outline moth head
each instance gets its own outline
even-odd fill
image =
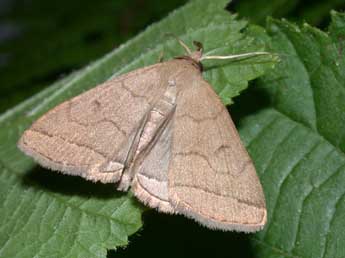
[[[195,62],[200,63],[203,55],[203,47],[202,43],[201,43],[197,41],[193,41],[193,43],[196,47],[196,51],[192,52],[189,53],[189,57],[195,61]]]
[[[178,58],[188,59],[192,59],[195,63],[200,64],[201,59],[203,54],[202,52],[203,50],[203,44],[197,41],[193,41],[193,43],[196,47],[196,50],[194,51],[191,50],[186,43],[176,36],[176,35],[169,33],[166,35],[174,37],[177,41],[184,49],[186,53],[186,55]]]
[[[203,53],[203,44],[197,41],[193,41],[193,43],[196,47],[196,51],[193,51],[187,46],[188,45],[175,35],[171,34],[167,35],[173,36],[184,49],[186,51],[187,55],[188,58],[193,60],[196,63],[200,65],[203,60],[208,60],[206,59],[215,60],[230,60],[234,61],[246,59],[263,55],[276,56],[276,54],[268,52],[263,51],[259,51],[240,54],[230,55],[219,56],[217,55],[208,55]]]

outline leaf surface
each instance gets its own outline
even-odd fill
[[[268,211],[268,223],[264,230],[252,238],[255,245],[255,256],[261,258],[282,257],[317,258],[344,258],[345,246],[341,244],[345,241],[344,227],[345,223],[343,215],[345,211],[345,100],[345,62],[342,52],[343,41],[339,40],[339,35],[344,35],[345,15],[333,12],[329,34],[305,24],[302,28],[285,21],[269,20],[267,30],[271,39],[273,51],[280,54],[281,60],[278,66],[260,79],[255,94],[266,98],[266,104],[260,109],[241,120],[240,132],[254,161],[265,191]]]

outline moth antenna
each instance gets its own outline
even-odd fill
[[[240,54],[224,56],[202,56],[200,60],[200,61],[210,59],[227,60],[242,59],[254,57],[264,55],[275,55],[275,54],[268,52],[263,52],[257,51],[259,52],[253,52]]]
[[[191,49],[187,46],[185,42],[184,42],[178,37],[174,34],[172,33],[166,33],[165,35],[175,38],[178,42],[185,50],[188,54],[189,55],[193,54],[192,53]]]

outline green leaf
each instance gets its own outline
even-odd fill
[[[254,161],[265,191],[268,211],[268,223],[264,230],[252,238],[255,246],[254,251],[257,257],[267,258],[288,257],[311,258],[317,257],[330,258],[344,257],[345,249],[345,235],[344,230],[345,192],[345,61],[342,52],[343,41],[339,40],[339,35],[344,35],[345,21],[344,15],[333,12],[329,34],[321,31],[306,24],[301,28],[286,21],[269,20],[267,30],[271,39],[273,51],[281,54],[281,61],[274,70],[269,71],[264,77],[260,78],[258,86],[253,93],[256,97],[261,96],[262,106],[253,113],[241,120],[240,132]],[[249,103],[242,99],[243,103]]]
[[[145,66],[155,63],[163,49],[166,58],[184,54],[177,42],[164,36],[166,32],[174,33],[190,45],[194,39],[203,43],[207,54],[229,54],[261,50],[265,48],[265,41],[261,40],[263,31],[258,28],[247,33],[245,22],[238,20],[223,9],[227,1],[195,0],[171,14],[159,23],[150,27],[145,31],[130,41],[84,69],[58,82],[4,114],[0,118],[0,140],[1,144],[0,155],[0,187],[1,195],[0,222],[0,257],[74,257],[105,257],[107,249],[112,249],[128,243],[127,237],[137,231],[142,225],[140,217],[144,209],[130,194],[121,194],[116,192],[113,185],[93,184],[80,179],[45,171],[34,164],[32,160],[25,156],[17,150],[16,143],[22,132],[36,119],[46,111],[65,100],[95,86],[111,77]],[[230,103],[232,97],[237,95],[248,86],[248,81],[262,75],[266,69],[272,67],[274,60],[265,57],[234,63],[221,62],[217,64],[213,62],[205,63],[205,77],[210,81],[226,103]],[[259,40],[251,37],[257,35]]]

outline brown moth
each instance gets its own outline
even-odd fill
[[[162,212],[181,214],[194,219],[203,225],[212,229],[231,230],[250,232],[262,229],[266,222],[266,211],[264,194],[252,162],[241,142],[237,131],[227,110],[209,84],[202,76],[201,61],[205,59],[233,59],[249,57],[268,53],[258,52],[227,56],[203,56],[201,47],[193,53],[180,39],[180,43],[186,50],[188,55],[133,71],[110,80],[92,89],[57,106],[44,115],[25,131],[18,143],[19,148],[43,166],[66,174],[80,176],[88,180],[106,183],[117,183],[117,189],[124,191],[130,189],[138,199],[150,207],[155,208]]]

